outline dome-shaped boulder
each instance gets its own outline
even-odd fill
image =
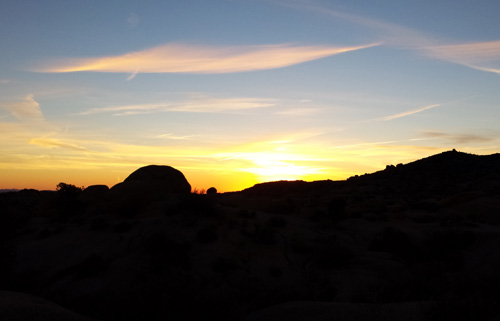
[[[79,196],[79,199],[86,203],[94,203],[99,201],[103,201],[107,195],[109,188],[107,185],[91,185],[84,189]]]
[[[176,193],[191,193],[191,186],[181,172],[173,167],[161,165],[150,165],[138,169],[131,174],[124,180],[124,184],[130,184],[134,182],[139,182],[146,183],[165,192]]]
[[[152,165],[140,168],[132,173],[121,183],[117,184],[111,188],[109,192],[110,206],[110,211],[120,215],[133,217],[142,213],[144,208],[156,202],[166,200],[181,194],[189,194],[191,191],[191,186],[181,172],[169,166],[155,165]]]

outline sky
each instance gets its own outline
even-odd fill
[[[0,189],[18,188],[54,189],[59,182],[83,186],[104,184],[110,187],[122,181],[136,169],[151,164],[171,166],[183,172],[193,188],[206,189],[213,186],[220,191],[237,191],[261,182],[283,180],[339,180],[384,169],[386,165],[406,163],[451,149],[482,155],[500,152],[500,2],[489,0],[381,0],[302,1],[298,0],[140,0],[1,0],[0,8]]]

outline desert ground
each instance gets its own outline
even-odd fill
[[[196,194],[179,171],[167,166],[149,166],[137,170],[122,183],[112,187],[98,185],[80,188],[67,183],[60,184],[57,191],[22,190],[0,193],[0,320],[92,320],[96,321],[159,320],[305,321],[392,320],[500,320],[500,154],[481,156],[462,153],[452,150],[407,164],[389,165],[379,172],[352,177],[344,181],[284,181],[259,184],[240,192]]]

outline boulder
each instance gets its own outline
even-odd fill
[[[138,169],[128,176],[124,181],[124,183],[139,182],[144,182],[166,191],[174,193],[190,193],[192,188],[182,173],[178,170],[172,167],[163,165],[150,165]]]
[[[94,203],[96,202],[105,200],[106,197],[109,190],[109,187],[105,185],[91,185],[84,189],[80,195],[79,194],[79,199],[86,203]]]
[[[169,166],[153,165],[140,168],[128,176],[123,182],[113,186],[110,190],[109,195],[113,212],[121,212],[126,216],[135,216],[147,206],[155,202],[162,201],[184,194],[189,194],[191,191],[191,186],[181,172]]]
[[[155,165],[151,165],[137,169],[122,182],[112,187],[112,191],[122,190],[123,191],[149,192],[158,193],[178,193],[182,194],[191,192],[191,186],[181,172],[169,166]]]

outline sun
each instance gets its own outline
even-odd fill
[[[293,160],[281,160],[274,157],[267,158],[265,157],[260,157],[252,160],[256,166],[245,170],[254,174],[259,182],[264,182],[286,180],[303,180],[312,175],[319,174],[320,169],[305,165],[298,165],[293,162]]]

